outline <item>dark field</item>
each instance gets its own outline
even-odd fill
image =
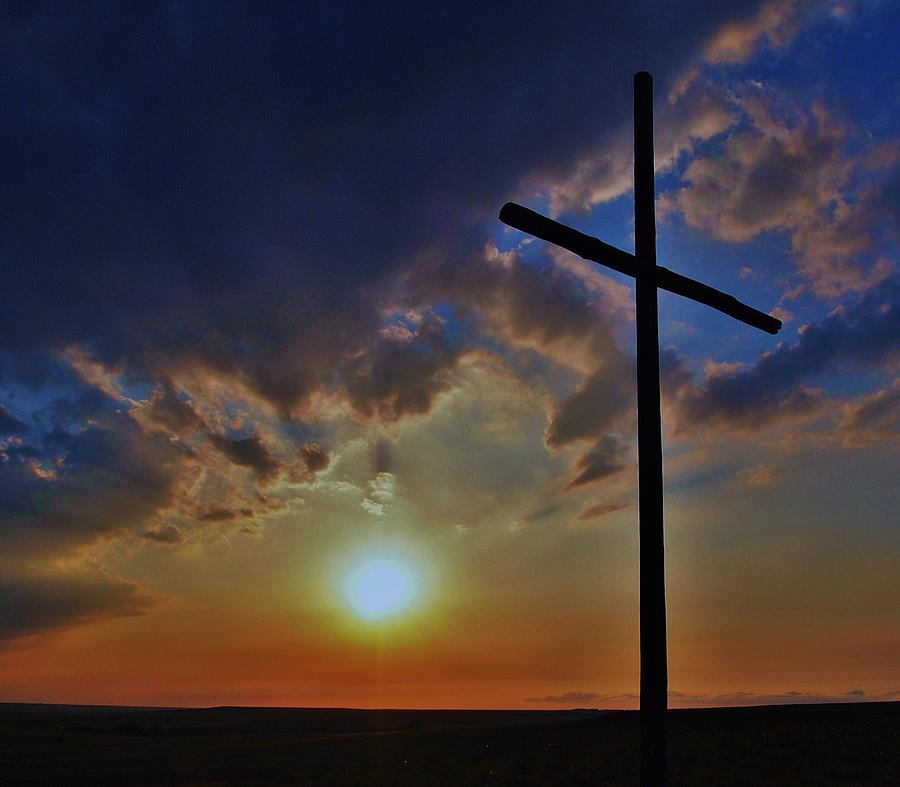
[[[179,710],[100,708],[0,704],[0,784],[142,785],[295,784],[323,785],[412,784],[434,785],[533,784],[636,784],[638,774],[638,717],[634,712],[567,711],[366,711],[339,709],[272,709],[226,708]],[[674,784],[900,784],[900,703],[849,704],[671,711],[670,716],[670,781]]]

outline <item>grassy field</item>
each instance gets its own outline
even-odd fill
[[[637,714],[628,712],[570,711],[364,711],[340,709],[277,709],[227,708],[176,710],[0,705],[0,780],[1,784],[158,785],[292,784],[313,785],[472,785],[637,784],[639,743]],[[671,711],[670,716],[670,780],[672,784],[759,784],[772,785],[871,784],[900,785],[900,703],[847,704]]]

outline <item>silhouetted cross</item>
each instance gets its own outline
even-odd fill
[[[635,278],[636,293],[639,510],[640,535],[640,663],[641,780],[645,785],[666,783],[666,746],[667,672],[663,502],[657,290],[661,288],[709,306],[747,324],[776,335],[783,325],[778,319],[757,310],[716,289],[656,265],[656,237],[654,196],[653,105],[652,76],[645,71],[634,75],[634,193],[635,255],[628,253],[513,203],[504,204],[499,217],[504,223],[565,248],[579,256]]]

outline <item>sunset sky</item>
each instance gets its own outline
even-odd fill
[[[785,321],[777,338],[668,293],[660,293],[671,707],[900,697],[900,233],[900,4],[879,0],[450,4],[172,2],[164,3],[33,3],[0,11],[2,175],[0,179],[0,701],[133,704],[519,708],[635,707],[639,673],[633,281],[503,227],[496,213],[513,199],[632,252],[632,74],[645,68],[654,74],[659,264],[722,289]]]

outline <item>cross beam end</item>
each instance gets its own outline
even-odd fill
[[[778,334],[782,327],[782,322],[778,319],[746,304],[731,295],[658,265],[655,270],[658,287],[711,307],[739,321],[773,335]]]

